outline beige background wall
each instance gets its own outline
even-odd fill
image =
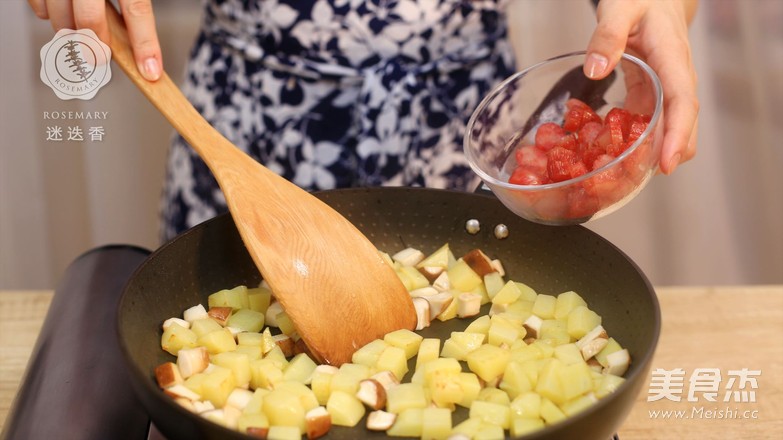
[[[655,284],[756,284],[783,283],[783,146],[779,140],[783,132],[779,122],[783,106],[783,0],[704,0],[691,31],[702,105],[698,157],[669,177],[657,177],[637,199],[613,215],[588,225],[621,248],[636,261]],[[109,243],[129,243],[151,248],[157,247],[157,206],[163,175],[163,159],[172,130],[117,69],[111,83],[89,102],[59,101],[38,79],[38,49],[54,35],[47,24],[36,19],[22,0],[0,0],[0,247],[0,288],[52,288],[73,258],[96,246]],[[588,0],[514,0],[510,18],[521,67],[560,53],[584,48],[595,21]],[[167,70],[178,79],[201,14],[194,0],[158,1],[156,7]],[[46,142],[46,127],[63,121],[44,121],[43,111],[109,111],[104,142]]]

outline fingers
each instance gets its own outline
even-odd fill
[[[38,18],[45,20],[49,18],[45,0],[28,0],[29,5],[34,12]]]
[[[599,3],[597,13],[598,23],[587,47],[587,55],[584,70],[585,75],[592,79],[601,79],[614,69],[624,52],[629,36],[633,32],[643,13],[643,8],[635,2],[604,0]]]
[[[139,71],[147,80],[154,81],[160,78],[163,72],[161,51],[156,29],[151,0],[120,0],[122,15],[126,24],[130,41]]]
[[[93,30],[100,40],[108,44],[110,40],[110,34],[107,25],[105,13],[106,2],[102,0],[73,0],[73,12],[75,24],[78,29],[88,28]]]
[[[65,28],[75,29],[75,25],[72,6],[69,1],[55,0],[46,0],[46,9],[51,25],[55,31]]]

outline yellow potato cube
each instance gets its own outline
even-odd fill
[[[536,296],[532,311],[536,315],[545,320],[554,318],[554,316],[556,305],[556,297],[550,295],[540,294]]]
[[[320,405],[326,405],[326,404],[331,393],[331,381],[336,372],[328,368],[318,368],[317,366],[312,375],[310,386],[316,397]]]
[[[337,373],[332,376],[330,388],[331,392],[340,391],[353,395],[358,391],[360,381],[368,378],[371,373],[369,368],[363,365],[358,364],[346,363],[341,366]]]
[[[262,351],[265,356],[267,354],[271,351],[276,348],[278,348],[274,338],[271,333],[271,332],[268,326],[261,334],[262,338],[261,341],[261,345]]]
[[[422,371],[424,382],[429,383],[435,375],[442,374],[457,374],[462,372],[462,367],[456,359],[450,358],[439,358],[424,364]]]
[[[403,349],[407,360],[415,356],[423,339],[421,335],[407,329],[400,329],[389,333],[384,336],[384,341],[390,345]]]
[[[587,364],[583,362],[569,365],[564,365],[559,372],[563,395],[564,400],[571,400],[593,390],[593,381],[591,371]]]
[[[368,367],[374,367],[381,353],[389,344],[381,339],[376,339],[366,344],[353,353],[352,358],[352,363],[364,365]]]
[[[375,371],[391,371],[398,379],[402,380],[402,379],[408,371],[407,355],[404,350],[398,347],[390,346],[385,348],[379,357],[375,367]]]
[[[423,417],[423,408],[410,408],[398,414],[394,423],[391,428],[387,430],[386,434],[393,437],[420,437],[422,433]]]
[[[526,418],[531,419],[536,419],[540,418],[541,396],[533,391],[529,391],[520,394],[509,404],[512,412],[512,417]]]
[[[582,297],[575,292],[571,291],[561,293],[557,297],[554,318],[559,320],[566,319],[571,311],[578,306],[582,306],[587,307],[587,304]]]
[[[424,338],[420,344],[416,360],[416,370],[418,371],[421,367],[424,364],[439,357],[440,347],[440,338]]]
[[[571,338],[568,332],[567,326],[564,321],[552,319],[545,319],[542,323],[538,340],[545,342],[553,347],[571,342]]]
[[[460,385],[458,374],[438,374],[433,377],[431,381],[426,386],[425,393],[429,393],[429,398],[437,407],[444,408],[453,409],[455,404],[463,400],[464,394]]]
[[[540,370],[535,390],[536,392],[557,404],[563,403],[566,399],[561,381],[562,376],[561,371],[564,367],[563,363],[556,359],[547,359]]]
[[[326,408],[332,418],[332,425],[351,427],[356,426],[365,413],[365,406],[355,396],[341,391],[335,391],[331,393]]]
[[[450,338],[445,341],[441,354],[442,357],[452,358],[463,361],[466,360],[467,354],[478,348],[483,344],[485,337],[484,335],[479,333],[457,332],[452,332]]]
[[[443,322],[457,317],[459,306],[459,302],[458,297],[461,292],[458,290],[453,290],[449,292],[453,295],[453,299],[443,311],[435,317],[440,321]]]
[[[407,409],[416,408],[425,408],[428,403],[423,387],[419,384],[411,383],[404,383],[387,390],[387,411],[392,413],[399,414]]]
[[[262,330],[264,322],[264,313],[259,312],[248,309],[239,309],[232,314],[226,321],[226,326],[239,329],[246,332],[259,332]]]
[[[473,438],[473,440],[494,440],[501,439],[505,438],[504,428],[492,424],[484,423],[476,433]]]
[[[475,373],[486,382],[490,382],[495,379],[503,373],[507,365],[510,354],[509,350],[492,345],[483,345],[467,355],[467,362],[471,371]]]
[[[588,408],[598,401],[598,398],[592,393],[584,394],[566,402],[560,406],[560,408],[566,416],[571,416],[576,414]]]
[[[213,331],[221,330],[223,327],[218,322],[211,318],[203,318],[192,321],[190,329],[199,337],[201,337]]]
[[[565,415],[550,399],[542,398],[541,406],[540,409],[541,417],[547,425],[553,424],[565,419]]]
[[[243,414],[263,414],[263,399],[265,395],[269,393],[269,390],[261,388],[254,391],[252,396],[248,403],[243,410]]]
[[[249,361],[260,359],[263,357],[262,351],[260,346],[238,345],[234,352],[237,353],[242,353],[248,356]]]
[[[477,418],[468,418],[452,428],[452,434],[461,434],[469,438],[473,438],[480,429],[484,423],[481,419]]]
[[[239,418],[237,424],[237,428],[239,432],[243,433],[247,433],[248,428],[252,428],[269,429],[269,422],[266,416],[262,413],[243,413]]]
[[[565,365],[569,365],[577,363],[586,364],[578,347],[573,343],[569,343],[554,347],[554,357],[562,361]]]
[[[479,418],[485,423],[497,426],[503,429],[508,429],[510,425],[511,412],[509,406],[491,402],[487,402],[479,400],[475,400],[470,407],[469,416],[471,418]]]
[[[408,291],[412,291],[418,289],[429,286],[429,280],[416,268],[412,266],[396,266],[395,270],[398,276]]]
[[[578,340],[594,328],[602,323],[601,317],[595,312],[584,306],[577,306],[568,314],[567,323],[568,334],[573,338]]]
[[[472,333],[478,333],[482,334],[487,335],[490,327],[491,321],[490,317],[487,315],[482,315],[474,320],[466,327],[465,332]]]
[[[293,426],[276,426],[274,425],[269,428],[266,438],[266,440],[301,440],[302,435],[302,431],[300,428]]]
[[[208,307],[231,307],[235,310],[242,309],[248,309],[249,307],[248,290],[246,286],[238,286],[232,289],[223,289],[208,296]]]
[[[485,387],[480,391],[479,395],[476,400],[500,404],[500,405],[509,406],[510,402],[509,395],[505,392],[497,388],[489,387]]]
[[[275,390],[284,390],[296,395],[299,399],[302,406],[306,412],[319,406],[320,405],[315,395],[311,389],[303,383],[296,381],[283,381],[275,385]]]
[[[203,397],[203,381],[207,379],[207,374],[202,372],[203,373],[197,373],[184,380],[184,385],[189,389],[199,395]]]
[[[534,301],[530,301],[519,299],[512,303],[507,305],[506,310],[506,314],[514,316],[518,320],[522,322],[526,320],[531,316],[533,312]]]
[[[208,333],[198,338],[197,344],[206,347],[208,353],[211,355],[223,352],[227,352],[235,350],[237,346],[236,342],[230,330],[222,327],[221,329]]]
[[[274,388],[275,384],[283,381],[283,371],[273,360],[267,359],[259,359],[250,362],[250,368],[251,376],[250,387],[253,389],[263,388],[270,389]]]
[[[535,302],[538,295],[536,291],[525,283],[516,282],[519,289],[521,293],[519,299],[524,301]]]
[[[471,405],[478,397],[482,388],[478,377],[475,373],[467,372],[462,372],[458,374],[457,378],[463,397],[459,402],[456,402],[458,405],[469,409]]]
[[[423,409],[422,413],[422,425],[421,440],[445,440],[450,434],[452,427],[451,410],[444,408],[434,408],[431,407]]]
[[[254,332],[243,332],[236,335],[237,344],[243,346],[257,346],[261,347],[264,337],[262,333]]]
[[[491,301],[496,295],[504,287],[505,283],[501,274],[497,272],[490,272],[484,276],[484,285],[488,296]]]
[[[510,351],[510,362],[517,362],[521,363],[525,361],[539,359],[541,356],[541,351],[532,345],[528,345],[523,343],[519,344],[512,344]]]
[[[272,293],[268,288],[261,286],[256,288],[248,289],[247,293],[248,297],[249,309],[264,314],[268,308],[271,302]]]
[[[520,437],[542,429],[546,426],[541,418],[534,418],[512,417],[510,431],[511,437]]]
[[[305,431],[305,417],[306,411],[301,402],[300,396],[288,389],[276,389],[269,391],[263,398],[263,411],[269,421],[271,426],[284,426],[297,427],[301,433]]]
[[[494,297],[492,297],[492,304],[510,304],[516,301],[521,296],[521,292],[517,284],[513,281],[508,281]]]
[[[202,384],[203,397],[212,403],[216,408],[222,408],[231,392],[236,386],[236,382],[231,370],[221,367],[217,367],[211,372],[207,374]]]
[[[288,364],[288,361],[280,346],[276,344],[269,352],[265,353],[265,359],[273,362],[283,371]]]
[[[554,347],[547,342],[542,340],[537,340],[528,346],[540,352],[539,353],[538,359],[544,359],[549,358],[554,356]]]
[[[611,393],[615,391],[625,380],[623,377],[617,376],[610,374],[601,374],[601,380],[596,383],[594,380],[594,391],[597,398],[602,398]]]
[[[289,380],[299,382],[303,384],[310,384],[313,373],[317,365],[306,353],[301,353],[294,356],[283,371],[284,380],[289,381]]]
[[[526,371],[520,362],[510,361],[507,366],[502,379],[499,385],[500,389],[506,392],[508,396],[512,399],[523,393],[528,392],[533,389],[533,387]]]
[[[437,250],[425,258],[415,266],[418,268],[431,267],[437,267],[445,269],[448,267],[450,250],[448,243],[442,246]]]
[[[470,267],[464,260],[460,259],[452,266],[448,270],[448,275],[452,288],[456,289],[463,292],[470,292],[482,283],[483,279],[474,271]]]
[[[607,344],[600,352],[595,355],[595,359],[605,368],[608,364],[606,358],[609,355],[615,352],[620,351],[623,349],[621,346],[614,338],[610,337]]]
[[[161,346],[163,350],[175,356],[178,354],[179,350],[186,348],[195,348],[197,345],[198,336],[191,330],[173,322],[163,333],[161,337]]]
[[[521,326],[517,326],[505,320],[493,320],[488,331],[488,343],[497,346],[506,345],[510,347],[517,339],[524,335]]]
[[[216,365],[229,369],[234,376],[237,387],[248,388],[251,378],[250,365],[250,361],[247,355],[242,353],[239,353],[235,352],[222,352],[211,356],[211,362]]]
[[[277,322],[278,327],[283,334],[290,336],[295,334],[296,330],[292,320],[285,311],[281,311],[281,312],[277,314],[275,318]]]

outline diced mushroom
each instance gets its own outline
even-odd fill
[[[424,253],[417,249],[409,247],[398,252],[392,256],[393,260],[398,262],[404,266],[414,266],[422,261],[425,257]]]
[[[441,292],[445,292],[450,290],[451,288],[450,280],[448,276],[448,273],[444,271],[432,282],[432,287]]]
[[[494,315],[506,312],[508,309],[508,304],[496,303],[492,303],[489,312],[488,311],[489,316],[494,316]]]
[[[308,440],[316,439],[327,434],[331,427],[331,416],[324,406],[319,406],[308,411],[305,416],[305,429]]]
[[[326,364],[319,364],[321,365],[317,365],[314,371],[320,373],[332,374],[336,374],[339,370],[339,368],[335,366]]]
[[[444,272],[444,268],[437,266],[425,266],[418,268],[418,271],[431,283],[437,279]]]
[[[183,378],[176,364],[172,362],[167,362],[160,365],[155,368],[154,372],[158,385],[163,389],[171,387],[171,386],[183,383]]]
[[[409,293],[412,298],[417,297],[425,297],[435,295],[439,293],[439,291],[432,287],[428,286],[429,287],[424,287],[410,291]]]
[[[370,408],[374,410],[378,410],[386,406],[386,391],[382,384],[373,379],[366,379],[359,382],[359,389],[356,394],[357,399],[362,402]]]
[[[193,401],[198,401],[201,397],[196,393],[189,388],[182,384],[178,384],[165,389],[164,393],[174,398],[184,398]]]
[[[229,395],[226,401],[226,406],[230,406],[235,408],[239,410],[244,410],[252,398],[254,394],[252,391],[246,389],[240,388],[235,388]]]
[[[181,406],[190,411],[196,413],[196,408],[193,401],[192,400],[180,397],[175,397],[174,400],[177,403]]]
[[[248,436],[261,439],[267,439],[269,431],[269,427],[255,427],[251,426],[246,428],[245,432]]]
[[[210,307],[208,312],[208,316],[218,322],[221,326],[225,326],[228,319],[230,317],[233,310],[231,307]]]
[[[544,321],[539,317],[535,315],[530,315],[523,324],[523,326],[526,331],[526,336],[537,339],[539,337],[541,328]]]
[[[376,381],[387,391],[396,386],[400,384],[399,380],[393,372],[386,370],[373,374],[370,378]]]
[[[482,297],[478,294],[465,292],[467,293],[461,293],[457,298],[458,303],[457,308],[457,316],[461,318],[476,316],[480,311]]]
[[[496,271],[492,266],[491,259],[479,249],[473,249],[463,256],[462,258],[471,268],[476,274],[483,278],[486,275]]]
[[[294,349],[295,345],[293,340],[290,336],[283,334],[279,334],[277,335],[273,335],[273,339],[275,343],[282,351],[286,358],[290,357],[294,355]]]
[[[505,276],[505,271],[503,265],[501,261],[497,259],[491,260],[491,264],[492,268],[502,276]]]
[[[264,321],[265,325],[272,327],[278,327],[277,316],[279,313],[283,311],[282,304],[278,302],[272,302],[265,313],[265,319]]]
[[[603,371],[604,373],[611,374],[618,376],[622,376],[627,370],[630,364],[630,355],[627,349],[624,349],[610,354],[606,357],[607,365]]]
[[[214,405],[209,401],[206,401],[194,400],[193,403],[195,410],[196,413],[203,413],[203,412],[215,409]]]
[[[430,321],[438,317],[441,313],[447,309],[454,299],[454,297],[451,293],[447,292],[441,292],[435,295],[427,296],[423,297],[429,303],[430,307],[429,311],[430,317]]]
[[[602,338],[596,338],[581,347],[580,350],[584,359],[588,360],[592,358],[605,347],[608,343],[608,339]]]
[[[416,330],[421,330],[425,328],[429,327],[431,321],[430,316],[430,303],[426,299],[419,297],[421,298],[413,298],[413,304],[416,312],[417,318],[417,323]]]
[[[594,328],[577,341],[576,341],[575,345],[580,349],[584,346],[588,344],[592,341],[599,338],[608,339],[608,335],[604,328],[599,324]]]
[[[185,328],[190,328],[191,325],[190,322],[180,318],[173,317],[164,321],[162,327],[164,331],[170,327],[171,325],[175,323]]]
[[[366,422],[366,426],[368,430],[377,431],[385,431],[391,428],[396,420],[396,414],[380,410],[376,410],[378,411],[373,411],[368,414]]]
[[[593,357],[589,359],[586,362],[589,368],[593,371],[600,373],[602,373],[603,369],[603,367],[598,360]]]
[[[208,353],[206,347],[201,346],[189,349],[182,349],[178,352],[177,361],[177,366],[183,378],[187,378],[195,374],[206,370],[210,362]]]
[[[231,406],[226,405],[222,408],[225,426],[231,429],[237,429],[239,420],[242,414],[241,410]]]
[[[198,304],[198,305],[191,307],[187,309],[183,312],[183,316],[184,320],[192,324],[195,321],[199,319],[209,318],[207,311],[202,304]]]

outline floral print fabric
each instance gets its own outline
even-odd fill
[[[493,86],[513,72],[512,50],[507,40],[503,5],[495,1],[441,0],[206,0],[202,30],[193,49],[184,87],[185,93],[202,115],[232,142],[276,173],[310,191],[359,186],[400,185],[472,190],[479,181],[462,156],[462,136],[471,113]],[[169,152],[162,210],[164,240],[226,210],[224,199],[208,169],[181,137],[175,136]]]

